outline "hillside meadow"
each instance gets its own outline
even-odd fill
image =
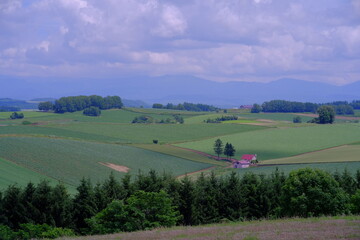
[[[328,170],[335,166],[340,170],[346,168],[359,168],[359,149],[355,145],[341,146],[360,142],[360,125],[353,123],[341,123],[323,126],[304,123],[295,125],[291,121],[295,115],[290,113],[278,113],[254,114],[241,110],[229,110],[229,114],[210,112],[192,112],[163,109],[126,108],[118,110],[103,110],[101,117],[88,117],[79,112],[59,114],[44,112],[25,111],[25,119],[9,120],[10,112],[0,113],[0,162],[3,172],[0,186],[4,187],[11,183],[25,184],[26,180],[47,179],[51,181],[63,181],[67,184],[74,185],[84,176],[96,181],[106,178],[110,172],[114,170],[98,163],[105,162],[130,168],[129,173],[136,173],[139,169],[146,171],[152,169],[170,171],[177,176],[199,171],[214,171],[221,175],[233,171],[228,169],[229,163],[217,161],[206,156],[200,155],[186,149],[191,149],[213,155],[213,143],[219,137],[224,143],[229,142],[235,146],[236,150],[235,158],[240,158],[242,154],[256,153],[262,164],[278,165],[280,169],[286,171],[299,167],[304,163],[322,162],[324,164],[313,166]],[[176,114],[183,116],[185,124],[130,124],[133,119],[141,115],[146,115],[158,120],[172,118]],[[240,116],[239,120],[224,122],[220,124],[203,122],[205,120],[233,114]],[[245,170],[236,170],[241,174],[246,171],[271,173],[277,166],[264,166]],[[22,177],[11,173],[11,172],[22,172]],[[337,162],[355,161],[351,166],[346,163]],[[23,125],[22,121],[29,121],[31,125]],[[116,175],[122,176],[126,173],[116,172]],[[158,140],[159,144],[153,144],[153,140]],[[297,165],[279,165],[280,164],[299,164]]]
[[[228,142],[233,144],[236,150],[235,158],[240,158],[242,154],[257,154],[260,161],[264,161],[272,159],[287,157],[328,148],[334,147],[359,141],[360,137],[360,124],[335,124],[331,125],[312,125],[304,127],[290,128],[274,128],[258,131],[238,133],[224,136],[220,138],[224,143]],[[178,146],[192,149],[212,154],[213,152],[212,145],[217,138],[210,138],[204,140],[175,144]]]
[[[179,175],[200,170],[212,166],[209,164],[196,162],[139,148],[121,145],[89,142],[60,139],[51,138],[21,137],[2,137],[0,140],[0,157],[24,167],[42,175],[48,176],[74,186],[78,184],[83,177],[90,178],[95,182],[102,181],[108,177],[112,170],[116,176],[122,177],[127,172],[136,174],[140,171],[148,172],[151,168],[160,172],[166,171],[175,175]],[[111,168],[103,165],[109,163],[124,167],[129,170],[123,172],[115,171]],[[7,182],[1,185],[4,188]]]
[[[320,218],[296,219],[268,220],[240,222],[205,225],[193,227],[184,227],[162,228],[156,229],[149,231],[143,231],[128,233],[122,233],[106,235],[90,236],[71,238],[60,238],[57,240],[116,240],[114,239],[129,240],[145,239],[152,240],[165,240],[172,239],[183,240],[187,239],[200,240],[233,240],[237,239],[252,240],[295,239],[310,239],[325,240],[348,239],[360,239],[360,217],[356,216],[342,217],[324,217]]]

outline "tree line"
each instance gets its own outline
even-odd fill
[[[315,113],[319,107],[325,105],[332,106],[334,109],[336,114],[341,115],[354,115],[354,109],[360,109],[360,100],[355,100],[351,102],[343,101],[338,101],[320,104],[307,102],[303,103],[303,102],[290,101],[280,100],[270,100],[272,101],[265,102],[261,105],[257,104],[254,104],[251,110],[252,113],[267,112],[285,112],[283,113],[292,112],[296,113],[301,112],[311,112]]]
[[[64,185],[60,183],[53,187],[44,180],[37,185],[30,183],[24,188],[14,185],[9,186],[6,190],[0,193],[0,235],[23,230],[25,224],[30,224],[33,228],[44,224],[53,228],[58,228],[79,234],[99,234],[123,231],[134,231],[163,226],[208,224],[223,221],[237,221],[267,218],[296,217],[306,217],[327,215],[360,214],[360,169],[354,176],[345,169],[342,173],[336,172],[332,174],[321,170],[306,168],[293,171],[287,175],[277,170],[268,175],[259,175],[249,172],[240,177],[234,172],[229,175],[217,178],[214,173],[207,175],[201,174],[196,180],[192,181],[187,176],[180,180],[167,173],[159,174],[153,170],[146,174],[140,173],[133,179],[129,174],[117,180],[112,173],[107,180],[94,186],[88,179],[82,179],[74,196],[70,195]]]
[[[78,96],[62,97],[53,103],[48,101],[49,102],[43,102],[39,103],[38,108],[41,111],[53,111],[56,113],[60,113],[80,111],[93,107],[103,110],[107,109],[118,108],[122,108],[123,104],[121,98],[118,96],[111,96],[103,97],[96,95],[92,95],[90,96]]]
[[[221,109],[211,105],[203,104],[197,104],[184,102],[184,103],[175,104],[169,103],[165,105],[158,103],[154,103],[152,107],[152,108],[163,109],[180,110],[193,111],[198,112],[202,111],[209,112],[214,111],[218,111]]]

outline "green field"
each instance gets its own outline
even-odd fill
[[[106,123],[131,123],[134,118],[138,116],[143,115],[144,113],[135,112],[129,109],[116,109],[111,110],[103,110],[101,116],[97,117],[93,117],[85,116],[80,112],[58,114],[43,112],[28,111],[24,112],[24,119],[10,120],[9,117],[11,114],[10,112],[0,113],[0,124],[21,124],[22,121],[26,120],[35,123],[35,122],[46,123],[54,122],[57,123],[65,123],[73,121],[78,122],[83,122]],[[145,114],[155,119],[159,120],[167,118],[172,118],[172,114],[157,113],[153,111],[153,112]]]
[[[50,126],[54,128],[67,130],[75,132],[92,134],[105,136],[114,139],[118,142],[125,143],[152,143],[152,139],[157,139],[161,143],[181,142],[218,136],[222,136],[230,134],[264,129],[265,128],[260,126],[219,124],[108,124],[86,123],[72,123],[74,124],[52,125]]]
[[[34,182],[44,178],[54,182],[60,180],[74,187],[82,177],[90,177],[94,182],[105,179],[112,170],[98,162],[112,163],[130,168],[130,173],[136,173],[140,169],[147,171],[151,169],[171,171],[176,176],[216,166],[215,172],[226,175],[231,169],[225,168],[227,164],[169,144],[213,154],[213,143],[219,137],[224,143],[229,142],[235,146],[237,159],[243,154],[256,153],[263,164],[279,164],[324,162],[320,167],[326,169],[336,167],[343,169],[348,166],[358,169],[360,150],[359,146],[360,140],[360,124],[349,123],[328,125],[300,124],[292,124],[294,114],[288,113],[251,114],[241,111],[233,113],[244,118],[234,121],[228,121],[223,124],[205,124],[204,120],[233,114],[217,113],[193,112],[159,109],[126,108],[119,110],[104,110],[101,117],[87,117],[80,112],[60,114],[30,111],[24,113],[26,118],[18,120],[9,120],[10,113],[0,113],[0,149],[1,167],[0,188],[16,181],[21,185],[30,180]],[[185,120],[185,124],[130,124],[134,118],[144,114],[157,119],[172,118],[174,114],[180,114]],[[262,169],[268,172],[275,170],[274,165],[235,171],[253,171],[258,172]],[[271,127],[250,125],[261,123],[255,119],[272,120]],[[282,169],[293,169],[304,166],[302,163],[297,165],[281,165]],[[333,166],[328,162],[355,161],[354,163],[342,163]],[[36,124],[27,126],[20,124],[25,120]],[[317,152],[312,152],[342,145],[349,145]],[[159,144],[152,144],[153,139],[158,139]],[[126,173],[115,172],[120,177]]]
[[[246,119],[239,119],[237,120],[224,121],[221,123],[226,124],[247,124],[258,123],[256,124],[262,123],[262,122],[254,120]]]
[[[268,160],[263,163],[268,164],[277,164],[310,163],[315,162],[320,163],[325,162],[329,163],[330,162],[360,162],[360,145],[346,145],[323,150],[298,155],[292,157]]]
[[[243,114],[237,114],[238,116],[246,118],[255,119],[264,119],[278,121],[287,121],[292,122],[294,117],[296,116],[298,116],[292,113],[245,113]],[[305,122],[309,120],[314,119],[312,117],[302,116],[301,117],[302,121]]]
[[[360,124],[335,124],[333,125],[314,125],[305,127],[291,128],[273,128],[260,131],[246,132],[229,135],[221,137],[221,140],[225,143],[227,142],[232,143],[237,151],[235,157],[240,158],[242,154],[257,154],[260,161],[279,158],[288,157],[304,153],[328,148],[360,141]],[[204,140],[177,144],[177,146],[193,149],[208,153],[213,154],[212,146],[216,138],[212,138]]]
[[[60,181],[55,180],[55,179],[29,169],[23,166],[16,164],[13,162],[0,158],[0,191],[6,189],[9,185],[16,184],[20,186],[24,186],[30,181],[34,183],[39,183],[42,179],[48,181],[53,185],[57,184]],[[67,185],[69,191],[72,192],[76,189],[72,185]]]
[[[135,144],[134,146],[152,151],[158,152],[177,157],[179,157],[190,160],[198,162],[206,163],[219,166],[228,166],[228,163],[222,161],[218,161],[193,152],[192,151],[188,151],[171,145],[153,144]]]
[[[210,164],[201,163],[138,148],[127,146],[113,144],[93,143],[69,140],[27,137],[4,137],[0,139],[0,157],[46,176],[50,176],[55,179],[59,180],[71,185],[76,185],[82,177],[90,177],[94,182],[106,179],[113,170],[98,163],[110,163],[130,168],[130,173],[136,174],[140,170],[146,172],[152,169],[161,172],[165,170],[175,175],[179,175],[199,170],[210,167]],[[116,175],[122,176],[126,173],[116,172]]]

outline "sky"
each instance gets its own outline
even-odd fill
[[[0,0],[0,75],[26,78],[31,77],[41,77],[50,81],[54,77],[63,79],[90,78],[106,79],[126,76],[130,79],[140,76],[187,75],[222,82],[231,81],[267,82],[283,78],[293,78],[342,85],[360,80],[360,0],[99,0]]]

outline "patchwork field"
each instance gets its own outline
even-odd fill
[[[95,182],[104,180],[108,177],[112,169],[99,163],[109,163],[130,168],[129,173],[137,174],[139,170],[146,172],[152,169],[161,172],[165,170],[179,176],[188,172],[196,171],[213,166],[209,164],[196,162],[172,156],[133,147],[113,144],[95,143],[69,140],[27,137],[2,137],[0,140],[0,157],[28,169],[46,176],[50,176],[65,183],[72,185],[76,185],[82,177],[89,177]],[[124,176],[124,172],[115,171],[116,176]]]
[[[261,221],[227,223],[219,224],[207,225],[192,227],[182,227],[164,228],[147,231],[142,231],[130,233],[125,233],[97,236],[92,236],[72,238],[60,238],[63,240],[69,239],[78,240],[113,240],[117,239],[128,240],[142,239],[157,240],[177,239],[182,240],[188,239],[199,240],[230,240],[234,239],[255,240],[262,239],[266,240],[279,239],[315,239],[319,240],[352,239],[360,239],[360,217],[356,216],[342,217],[328,217],[318,218],[296,219],[267,220]]]
[[[55,179],[42,174],[10,161],[0,158],[0,190],[6,189],[10,185],[15,184],[15,183],[21,186],[25,185],[30,181],[34,183],[37,183],[43,180],[49,181],[53,185],[58,183],[58,180]],[[67,186],[70,192],[72,192],[75,190],[74,186],[68,185]]]
[[[310,163],[315,162],[319,163],[328,162],[326,163],[333,162],[360,162],[360,145],[346,145],[323,150],[303,154],[291,157],[286,158],[274,159],[265,161],[264,164],[285,164],[306,163]]]
[[[278,166],[284,172],[306,166],[302,163],[311,163],[320,162],[324,164],[306,165],[328,170],[349,168],[359,169],[360,146],[355,144],[360,142],[360,124],[351,123],[327,125],[325,126],[309,124],[293,124],[292,120],[295,115],[290,113],[254,114],[237,111],[228,114],[220,113],[191,112],[161,109],[127,108],[120,110],[104,110],[101,117],[84,117],[81,112],[59,114],[39,112],[24,112],[26,118],[18,120],[9,120],[10,113],[0,113],[0,177],[0,188],[12,183],[26,184],[29,180],[36,182],[40,179],[49,179],[52,183],[60,180],[74,187],[82,177],[90,177],[94,182],[107,178],[110,171],[115,171],[117,176],[122,176],[126,173],[117,171],[129,168],[129,173],[136,173],[140,169],[145,172],[151,169],[171,171],[175,175],[179,176],[188,173],[203,171],[207,172],[214,171],[219,174],[227,174],[233,170],[228,168],[229,163],[221,162],[182,148],[187,148],[214,155],[213,148],[214,141],[219,138],[225,143],[232,143],[236,149],[236,159],[243,154],[256,153],[262,164],[295,164]],[[185,124],[130,124],[134,118],[144,114],[159,120],[167,118],[172,118],[174,114],[180,114],[185,120]],[[204,120],[234,114],[242,117],[238,120],[225,122],[223,124],[205,124]],[[270,173],[275,170],[276,166],[262,166],[255,168],[236,170],[240,174],[250,171]],[[23,120],[30,121],[31,125],[22,125]],[[353,161],[353,163],[330,163],[340,161]],[[268,121],[270,126],[259,126]],[[160,144],[153,144],[154,139],[158,140]]]
[[[260,131],[246,132],[229,135],[221,137],[221,140],[225,143],[227,142],[232,143],[236,150],[235,158],[240,158],[242,154],[257,154],[260,161],[279,158],[288,157],[300,154],[356,142],[360,141],[360,124],[335,124],[333,125],[314,125],[305,127],[291,128],[273,128]],[[216,138],[211,138],[205,140],[175,144],[178,146],[197,150],[208,153],[213,154],[213,144]]]
[[[114,139],[118,142],[125,143],[152,143],[152,139],[157,139],[161,143],[181,142],[212,137],[217,136],[221,136],[229,134],[245,132],[264,129],[265,128],[260,126],[217,124],[107,124],[85,123],[73,123],[75,124],[52,125],[50,126],[57,129],[62,129],[71,131],[105,136]]]

